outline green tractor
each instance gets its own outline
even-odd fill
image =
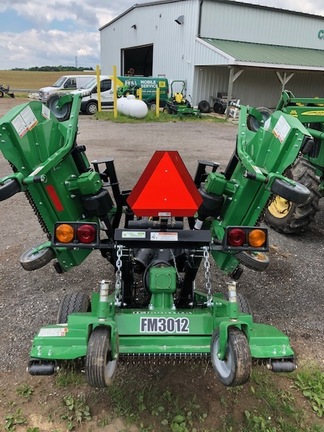
[[[268,127],[254,130],[246,125],[265,122],[261,111],[241,106],[236,149],[224,172],[218,172],[218,163],[200,160],[193,180],[177,151],[157,151],[132,190],[121,190],[112,158],[89,164],[84,147],[76,143],[80,95],[64,95],[57,101],[56,112],[64,112],[57,117],[39,100],[16,106],[0,120],[1,130],[0,149],[14,171],[0,180],[0,202],[20,192],[25,193],[47,236],[46,242],[25,252],[19,260],[27,271],[35,271],[51,262],[58,273],[66,272],[82,263],[93,250],[98,250],[111,267],[113,276],[111,280],[103,279],[91,295],[79,290],[63,297],[56,322],[41,328],[33,339],[28,370],[31,375],[52,375],[66,361],[82,363],[88,383],[97,388],[111,385],[119,362],[131,359],[210,359],[220,381],[227,386],[241,385],[248,381],[254,360],[265,364],[273,372],[289,372],[295,370],[295,356],[287,336],[273,326],[254,322],[249,302],[237,290],[237,282],[245,266],[261,271],[267,267],[268,230],[258,225],[264,207],[273,193],[302,205],[310,197],[306,187],[282,175],[312,138],[309,132],[296,118],[281,112],[274,113],[268,121]],[[215,292],[212,285],[211,258],[228,277],[226,292]],[[277,135],[283,121],[286,128],[284,134]],[[68,112],[69,119],[61,121]]]
[[[265,210],[264,218],[268,225],[281,233],[288,234],[298,234],[307,230],[319,209],[319,199],[324,196],[324,98],[295,98],[291,92],[285,90],[276,108],[276,112],[288,114],[297,119],[303,124],[312,138],[306,145],[300,148],[300,152],[297,157],[285,172],[286,176],[299,182],[307,187],[310,192],[310,198],[305,203],[299,204],[293,202],[279,195],[273,195],[270,203]]]

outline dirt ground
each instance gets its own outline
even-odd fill
[[[58,275],[50,265],[34,272],[25,272],[19,264],[19,257],[25,250],[46,240],[30,207],[22,193],[0,203],[0,223],[1,231],[0,264],[0,431],[6,417],[20,407],[29,420],[29,424],[43,432],[66,431],[66,423],[61,419],[62,399],[67,390],[58,388],[54,377],[41,378],[28,376],[26,370],[32,338],[41,326],[55,322],[59,302],[64,294],[80,289],[89,293],[96,288],[100,280],[109,276],[111,269],[96,251],[80,266],[65,274]],[[314,363],[324,369],[324,354],[323,339],[324,325],[323,314],[324,205],[321,199],[321,207],[315,222],[307,233],[291,237],[280,235],[270,229],[270,265],[266,272],[261,273],[246,269],[238,283],[238,289],[249,299],[256,321],[274,325],[287,334],[301,364]],[[234,149],[237,129],[235,124],[217,124],[213,122],[184,122],[141,124],[115,124],[96,120],[88,116],[80,116],[78,144],[86,146],[89,161],[113,156],[121,189],[131,189],[149,161],[155,150],[178,150],[192,176],[200,159],[218,161],[224,169]],[[208,411],[208,420],[202,426],[207,430],[217,426],[217,418],[237,411],[238,419],[246,409],[254,409],[259,402],[251,395],[248,385],[244,387],[240,395],[240,402],[233,409],[231,394],[218,383],[209,364],[198,366],[188,364],[183,366],[159,365],[155,367],[142,365],[123,365],[117,379],[121,389],[126,387],[125,394],[133,398],[150,388],[163,394],[170,391],[181,399],[183,394],[195,396]],[[107,391],[93,391],[82,381],[75,386],[74,393],[85,397],[92,409],[93,421],[77,430],[92,431],[120,431],[129,428],[121,418],[108,419],[104,426],[98,426],[99,420],[108,415],[112,397]],[[213,267],[212,278],[213,289],[223,291],[227,279]],[[31,400],[17,400],[17,388],[23,384],[33,387],[33,396]],[[0,118],[13,106],[24,101],[2,98],[0,102]],[[10,173],[10,167],[0,154],[0,178]],[[284,387],[288,383],[271,374],[271,380],[276,380]],[[27,431],[27,426],[16,426],[17,431]],[[226,401],[226,406],[221,404],[222,399]],[[145,425],[145,410],[142,415]]]

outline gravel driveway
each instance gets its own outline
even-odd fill
[[[18,194],[12,198],[0,203],[0,225],[1,229],[0,268],[1,281],[0,290],[0,380],[3,373],[18,373],[25,369],[33,336],[41,326],[55,321],[58,305],[63,294],[80,288],[90,292],[101,280],[109,275],[110,268],[97,252],[93,252],[86,262],[64,275],[58,275],[50,265],[35,272],[25,272],[19,264],[19,255],[30,247],[46,240],[30,207],[23,194]],[[238,284],[238,289],[248,297],[257,321],[273,324],[288,334],[298,355],[315,360],[323,367],[323,336],[324,330],[323,309],[324,297],[323,293],[324,221],[324,203],[321,199],[321,208],[313,225],[308,233],[298,237],[287,237],[270,230],[270,265],[266,272],[260,273],[246,269]],[[79,122],[79,134],[78,143],[86,146],[89,160],[114,157],[121,189],[129,189],[134,185],[155,150],[178,150],[191,174],[195,172],[198,159],[218,161],[224,168],[234,148],[237,127],[232,124],[220,124],[205,122],[185,122],[141,124],[116,124],[95,120],[91,117],[81,116]],[[212,278],[213,288],[223,289],[226,278],[214,269]],[[0,117],[12,106],[23,101],[3,98],[0,102]],[[9,165],[0,154],[0,177],[10,173]]]

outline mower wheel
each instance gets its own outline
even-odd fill
[[[172,114],[172,113],[171,109],[167,106],[165,106],[163,110],[164,113],[168,114]]]
[[[51,261],[56,256],[52,248],[44,248],[37,251],[34,247],[24,252],[20,257],[20,263],[23,268],[28,271],[31,271],[39,269],[43,267]]]
[[[15,179],[8,179],[2,184],[4,185],[0,185],[0,201],[3,201],[9,198],[22,190],[21,189],[19,182]]]
[[[70,116],[72,103],[67,103],[62,106],[60,110],[57,107],[58,100],[66,94],[62,93],[54,93],[48,97],[46,104],[47,106],[60,123],[61,122],[62,122],[69,119]]]
[[[67,323],[69,315],[73,313],[86,312],[90,312],[91,308],[89,296],[82,292],[78,291],[78,292],[66,294],[63,298],[59,307],[57,318],[57,323],[60,324]]]
[[[112,360],[110,346],[110,331],[108,327],[104,326],[97,326],[92,332],[89,338],[86,358],[85,369],[86,379],[89,384],[90,385],[97,388],[103,388],[111,385],[115,375],[117,367],[117,360]]]
[[[235,327],[230,327],[228,333],[228,339],[225,359],[221,361],[218,357],[219,345],[219,329],[215,330],[211,342],[211,356],[212,364],[217,375],[222,384],[226,386],[238,386],[247,382],[250,378],[252,362],[251,358],[250,349],[246,337],[242,331]]]
[[[199,102],[198,106],[198,110],[202,113],[209,113],[210,111],[210,105],[207,100],[203,100]]]
[[[310,192],[308,188],[302,184],[297,182],[295,186],[292,186],[286,182],[280,179],[275,179],[272,185],[271,191],[275,194],[279,195],[284,198],[297,204],[305,204],[310,196]]]
[[[249,268],[256,271],[263,271],[268,268],[270,262],[268,257],[266,253],[255,251],[250,252],[248,251],[241,251],[235,255],[235,258],[242,264],[248,268]]]
[[[261,124],[257,118],[251,115],[248,115],[247,120],[247,125],[248,129],[255,132],[259,130],[259,129],[262,125]],[[263,107],[258,107],[257,109],[261,114],[264,122],[271,116],[272,112],[270,109]]]
[[[4,92],[2,91],[0,91],[0,98],[4,97]]]

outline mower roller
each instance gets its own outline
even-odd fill
[[[65,361],[83,360],[87,382],[94,387],[105,387],[111,384],[119,361],[130,358],[161,359],[210,359],[220,381],[227,386],[241,385],[249,380],[253,361],[260,361],[276,372],[288,372],[296,369],[294,354],[287,336],[273,326],[254,322],[248,301],[235,289],[244,266],[263,271],[267,267],[268,230],[259,226],[259,217],[273,192],[300,203],[309,198],[309,189],[281,175],[311,137],[305,127],[296,119],[284,113],[273,114],[266,127],[254,130],[246,125],[258,122],[264,125],[265,119],[261,112],[253,108],[241,107],[236,149],[224,172],[217,172],[218,163],[200,160],[193,180],[177,151],[156,151],[140,178],[132,190],[120,191],[112,158],[89,164],[84,147],[75,143],[81,99],[78,95],[64,95],[58,100],[55,112],[69,113],[69,119],[62,121],[67,115],[58,115],[59,120],[39,100],[20,105],[10,111],[0,120],[1,130],[0,150],[13,168],[12,174],[0,179],[0,200],[6,199],[18,192],[24,191],[48,237],[48,241],[26,253],[21,262],[25,270],[36,270],[52,260],[58,273],[62,273],[78,265],[95,249],[113,266],[115,276],[110,280],[103,279],[91,295],[80,291],[64,296],[59,309],[57,323],[42,327],[33,340],[28,368],[31,375],[51,375]],[[215,292],[212,287],[211,257],[228,276],[226,293]],[[198,287],[197,276],[200,269],[203,275]]]

